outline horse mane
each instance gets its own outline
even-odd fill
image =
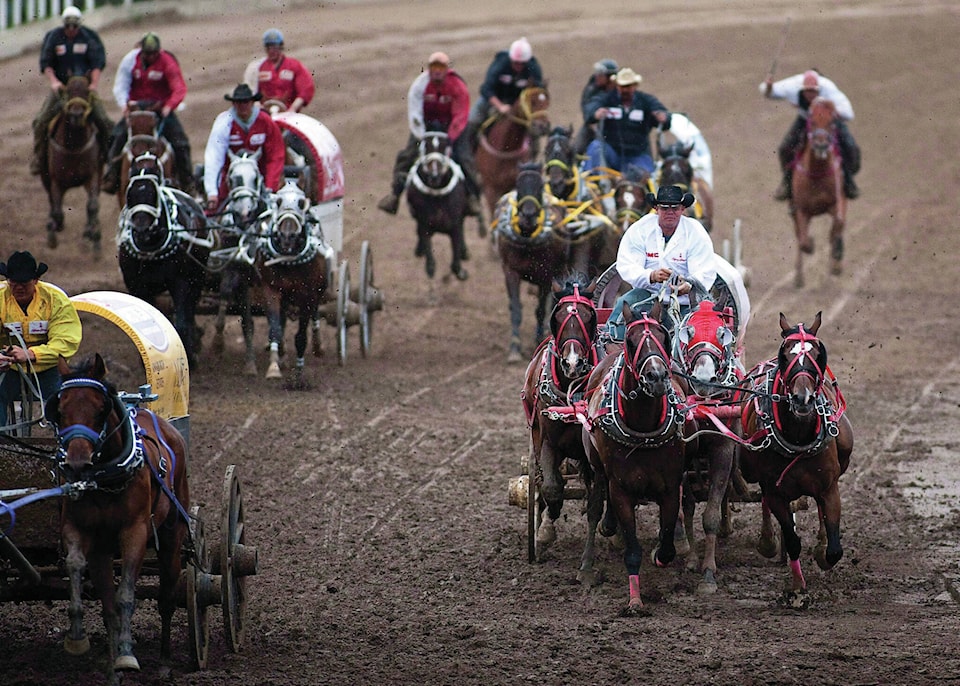
[[[559,302],[562,298],[574,295],[575,289],[579,291],[580,295],[592,300],[593,290],[586,290],[592,286],[590,279],[584,274],[576,270],[572,270],[555,281],[554,296],[554,305]]]
[[[89,93],[89,81],[86,76],[78,75],[74,75],[69,78],[65,87],[65,92],[68,98],[78,97],[85,98]]]
[[[81,378],[93,378],[102,383],[106,388],[110,396],[116,395],[118,391],[114,383],[106,378],[107,371],[105,363],[99,353],[92,353],[80,359],[80,361],[69,365],[70,373],[62,375],[61,383],[70,380]],[[98,374],[98,366],[102,366],[103,371],[102,374]]]

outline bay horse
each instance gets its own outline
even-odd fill
[[[50,211],[47,227],[47,244],[51,249],[58,246],[58,234],[64,230],[63,198],[67,190],[81,186],[87,191],[86,224],[82,237],[90,242],[95,256],[100,254],[99,196],[101,181],[100,148],[95,124],[90,117],[92,110],[89,98],[91,93],[88,80],[81,75],[69,78],[62,95],[63,103],[62,111],[52,121],[48,137],[46,167],[41,169],[41,179],[49,199]]]
[[[156,541],[159,570],[158,606],[161,618],[161,660],[170,659],[171,620],[177,605],[176,590],[188,538],[190,497],[187,479],[187,445],[181,434],[165,419],[139,407],[131,411],[121,399],[115,386],[107,380],[105,363],[99,353],[74,371],[61,356],[58,367],[63,379],[58,394],[48,401],[46,414],[57,428],[59,472],[67,483],[88,482],[96,485],[76,497],[62,499],[61,527],[70,591],[68,613],[71,623],[63,644],[68,653],[81,656],[91,648],[83,621],[84,574],[87,570],[101,604],[109,649],[109,683],[119,683],[117,672],[140,670],[133,648],[132,619],[135,607],[135,590],[149,541]],[[119,587],[115,587],[115,553],[120,565]]]
[[[131,110],[127,116],[127,125],[128,137],[123,149],[119,176],[120,182],[117,196],[120,209],[125,203],[125,191],[130,178],[130,169],[134,159],[148,153],[156,157],[163,174],[162,181],[169,184],[174,178],[174,153],[171,145],[159,135],[157,127],[159,119],[158,114],[151,110]]]
[[[697,592],[708,594],[717,591],[717,574],[716,551],[718,534],[729,533],[726,498],[736,459],[736,441],[740,434],[740,413],[738,387],[744,377],[741,348],[732,307],[723,308],[708,300],[702,300],[697,307],[685,316],[677,327],[673,358],[685,395],[689,414],[695,421],[695,434],[684,436],[686,444],[686,468],[683,484],[682,500],[685,541],[682,547],[694,550],[694,515],[697,502],[705,502],[702,520],[705,542],[702,563],[698,568],[696,554],[688,558],[688,567],[699,570],[702,575]]]
[[[814,242],[809,230],[811,219],[827,213],[832,219],[830,234],[830,272],[835,275],[841,274],[844,249],[843,234],[847,209],[847,199],[843,191],[842,158],[838,147],[835,120],[837,115],[834,102],[818,96],[810,105],[805,142],[792,164],[793,170],[791,185],[792,199],[790,210],[793,217],[797,244],[796,266],[794,283],[797,288],[804,286],[803,265],[803,253],[813,254]]]
[[[424,257],[426,274],[432,280],[436,272],[436,261],[432,250],[431,237],[438,233],[449,235],[451,243],[451,260],[450,271],[460,282],[468,279],[468,273],[461,263],[468,257],[463,227],[467,201],[466,186],[462,169],[452,158],[452,146],[445,131],[428,130],[420,141],[418,157],[408,176],[407,197],[410,212],[417,224],[417,243],[414,256]]]
[[[503,115],[497,114],[488,119],[481,127],[475,157],[476,167],[482,179],[484,196],[492,216],[496,205],[500,198],[515,187],[520,164],[532,161],[534,154],[534,139],[546,135],[550,128],[548,113],[550,99],[547,90],[541,87],[528,87],[522,91],[508,113]]]
[[[336,260],[335,252],[322,238],[319,224],[308,211],[310,202],[302,188],[293,180],[289,180],[274,197],[271,218],[259,243],[255,267],[261,278],[269,329],[270,359],[265,378],[280,378],[279,353],[283,338],[287,307],[293,307],[297,313],[298,329],[295,335],[296,365],[294,376],[288,386],[295,390],[305,390],[310,387],[304,375],[305,357],[309,325],[313,325],[313,354],[318,357],[321,353],[320,347],[318,309],[324,295],[332,285],[333,266]]]
[[[578,167],[572,139],[572,128],[555,127],[551,132],[544,147],[545,177],[550,205],[560,213],[553,225],[557,238],[567,245],[567,269],[585,274],[589,277],[597,276],[615,261],[621,235],[607,215],[603,195],[597,185],[588,180]]]
[[[671,373],[670,336],[661,322],[661,304],[658,300],[648,312],[637,313],[626,303],[622,309],[626,330],[620,353],[611,352],[599,362],[588,378],[585,389],[585,402],[580,412],[584,426],[582,436],[585,449],[596,477],[587,499],[587,537],[581,561],[580,576],[582,582],[592,583],[594,578],[595,532],[603,514],[602,535],[613,535],[618,529],[625,541],[624,561],[629,580],[629,602],[624,612],[630,614],[644,613],[638,574],[643,553],[637,536],[635,507],[643,502],[653,501],[659,505],[659,540],[652,554],[653,563],[660,568],[669,564],[676,555],[674,535],[680,509],[681,485],[684,469],[682,390]]]
[[[593,478],[583,447],[579,422],[570,408],[583,397],[583,386],[589,373],[599,360],[596,345],[598,318],[593,301],[596,279],[587,284],[583,274],[571,274],[552,284],[555,305],[550,316],[550,336],[541,343],[527,367],[521,397],[531,437],[529,463],[530,477],[542,480],[540,491],[543,502],[533,506],[546,508],[547,513],[528,545],[531,563],[536,560],[538,549],[551,545],[556,539],[555,522],[560,516],[564,498],[564,479],[561,468],[565,459],[576,465],[585,484]]]
[[[790,503],[802,496],[811,496],[817,502],[820,525],[814,558],[822,570],[832,569],[842,557],[840,522],[841,504],[838,480],[849,466],[854,440],[853,428],[846,413],[846,403],[828,363],[826,347],[817,336],[822,317],[819,311],[812,324],[790,324],[784,315],[780,313],[781,343],[777,356],[758,365],[747,374],[744,385],[745,393],[742,404],[742,437],[739,459],[744,478],[750,483],[759,483],[762,495],[762,526],[758,548],[765,557],[775,557],[777,549],[770,513],[780,524],[782,546],[789,558],[790,580],[788,589],[781,600],[792,607],[801,608],[810,604],[800,563],[801,540],[796,531]]]
[[[522,317],[520,290],[521,280],[537,286],[535,345],[539,345],[544,336],[547,298],[553,281],[565,272],[567,246],[556,238],[552,230],[552,220],[545,201],[545,189],[541,166],[536,163],[529,163],[522,166],[516,180],[516,189],[502,198],[495,209],[497,246],[509,301],[511,332],[507,362],[512,364],[521,362],[520,328]]]
[[[219,274],[217,288],[219,296],[212,347],[219,356],[225,349],[224,334],[228,310],[234,308],[239,311],[241,327],[245,345],[245,362],[243,371],[245,375],[256,376],[257,372],[254,345],[254,321],[252,312],[251,289],[260,283],[254,266],[258,243],[271,215],[270,196],[259,168],[260,149],[253,153],[242,151],[235,153],[228,149],[228,164],[226,175],[228,192],[216,214],[224,231],[220,233],[221,247],[214,253],[220,258],[215,266]]]
[[[612,193],[612,219],[617,230],[621,236],[629,227],[643,216],[651,212],[654,208],[647,202],[647,194],[656,192],[649,173],[641,168],[634,165],[629,165],[626,171],[614,181]]]
[[[659,170],[657,174],[657,186],[675,185],[694,194],[696,201],[685,211],[686,215],[698,219],[707,231],[712,231],[713,201],[712,190],[706,180],[697,174],[689,159],[695,145],[692,141],[687,146],[679,142],[664,145],[661,133],[658,137]]]
[[[191,196],[163,184],[157,161],[153,155],[147,154],[135,159],[125,194],[125,204],[118,217],[118,261],[125,285],[130,294],[155,305],[157,296],[168,291],[173,302],[173,324],[184,344],[190,368],[197,369],[200,342],[195,323],[196,307],[207,277],[206,265],[215,237],[199,204]]]

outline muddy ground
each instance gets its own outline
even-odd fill
[[[184,614],[176,618],[173,674],[160,681],[156,606],[148,600],[137,609],[137,651],[144,669],[127,683],[230,684],[458,683],[937,684],[959,681],[957,448],[960,443],[960,348],[955,314],[958,116],[956,84],[960,11],[949,2],[684,0],[670,5],[595,1],[449,3],[425,2],[333,2],[314,8],[188,19],[171,16],[103,29],[110,65],[104,86],[110,86],[117,61],[146,29],[155,30],[183,64],[190,91],[182,118],[200,162],[208,129],[270,25],[285,31],[288,51],[314,68],[319,95],[306,111],[327,125],[343,146],[347,182],[344,255],[356,275],[361,241],[370,241],[386,306],[376,315],[372,356],[360,358],[357,331],[351,328],[348,364],[336,365],[332,328],[324,328],[327,357],[307,360],[312,390],[300,393],[242,375],[242,347],[234,340],[222,361],[206,351],[191,381],[191,488],[216,536],[224,468],[236,463],[243,483],[248,540],[259,547],[261,573],[249,581],[245,647],[239,655],[225,650],[219,617],[215,616],[209,669],[191,673]],[[719,244],[742,219],[753,312],[747,339],[747,363],[770,357],[778,341],[778,312],[805,322],[823,310],[821,334],[849,404],[857,440],[851,468],[842,479],[844,558],[832,572],[821,573],[812,560],[815,514],[800,512],[803,558],[814,606],[800,613],[776,605],[788,570],[754,552],[760,508],[741,504],[734,535],[720,545],[719,593],[705,598],[694,593],[698,576],[678,563],[666,569],[641,568],[647,618],[620,617],[628,589],[619,551],[601,548],[601,584],[585,590],[574,579],[585,525],[576,502],[568,504],[558,543],[538,565],[526,563],[526,514],[507,504],[507,481],[518,473],[528,438],[519,399],[523,366],[506,366],[507,305],[499,264],[470,225],[470,280],[428,283],[414,249],[414,224],[404,210],[394,218],[375,210],[376,200],[387,190],[394,153],[406,138],[404,93],[430,51],[444,49],[475,93],[491,56],[521,34],[528,37],[550,81],[553,123],[579,124],[578,95],[594,61],[609,56],[643,74],[642,87],[698,123],[713,150],[717,203],[714,238]],[[774,149],[794,116],[789,107],[758,95],[788,16],[792,21],[777,77],[817,66],[848,92],[857,113],[851,128],[863,149],[862,196],[849,207],[844,275],[828,276],[825,219],[815,226],[817,252],[807,260],[807,288],[791,285],[795,249],[786,208],[770,198],[778,180]],[[45,199],[39,181],[27,174],[31,121],[44,93],[34,52],[3,62],[0,254],[28,248],[51,265],[49,277],[72,293],[122,287],[111,237],[118,213],[113,198],[101,196],[106,249],[98,262],[81,243],[83,194],[72,190],[67,229],[56,251],[44,247]],[[103,628],[94,604],[86,614],[95,649],[86,658],[68,658],[59,641],[67,624],[65,603],[12,605],[0,608],[0,683],[90,684],[102,681]],[[648,549],[655,538],[654,513],[642,509],[642,541]],[[525,295],[525,338],[531,346],[533,300]],[[265,322],[258,320],[258,350],[265,341]],[[441,266],[450,249],[437,240]]]

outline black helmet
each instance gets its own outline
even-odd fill
[[[612,59],[606,58],[608,59],[603,59],[595,63],[593,68],[595,73],[599,74],[602,73],[611,76],[615,75],[619,70],[617,62]]]

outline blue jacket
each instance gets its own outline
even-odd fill
[[[40,69],[41,73],[48,67],[52,67],[59,81],[65,84],[72,75],[87,76],[93,70],[103,70],[106,63],[105,49],[99,36],[94,30],[81,26],[77,35],[72,39],[68,38],[62,26],[52,29],[45,35],[40,57]]]
[[[662,111],[668,113],[668,118],[663,130],[669,129],[669,111],[655,96],[639,91],[634,92],[632,106],[625,109],[622,105],[619,91],[613,90],[597,96],[585,109],[589,114],[586,123],[597,123],[596,111],[601,108],[607,108],[612,114],[603,120],[602,129],[603,140],[621,156],[633,157],[644,154],[651,154],[649,136],[651,130],[659,126],[653,112]]]
[[[494,96],[506,104],[513,104],[518,98],[521,91],[530,86],[543,87],[543,77],[541,68],[536,58],[532,57],[518,73],[513,70],[508,51],[500,51],[495,55],[494,59],[489,67],[480,89],[481,96],[488,100]]]

